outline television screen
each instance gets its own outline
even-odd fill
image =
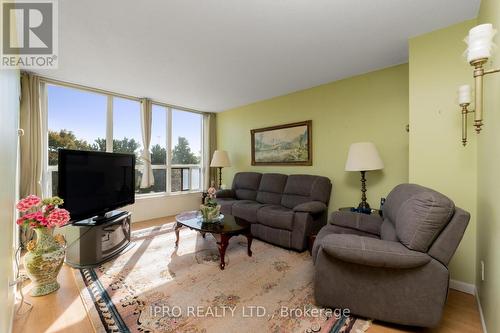
[[[98,152],[60,149],[58,157],[58,194],[64,201],[64,208],[71,212],[72,222],[100,215],[117,208],[134,203],[135,181],[135,155],[129,154]]]

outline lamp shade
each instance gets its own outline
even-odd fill
[[[369,142],[362,142],[358,143],[354,143],[350,146],[346,163],[345,168],[346,171],[366,171],[383,169],[384,165],[379,155],[378,151],[376,147],[373,143]]]
[[[213,155],[210,166],[213,167],[230,167],[231,165],[227,152],[222,150],[216,150]]]

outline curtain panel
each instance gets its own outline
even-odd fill
[[[150,148],[152,125],[152,105],[151,100],[144,98],[141,101],[141,127],[142,133],[143,149],[141,154],[142,166],[142,176],[140,186],[140,188],[151,188],[154,184],[154,177],[152,167]]]
[[[42,132],[43,114],[42,108],[45,106],[45,84],[41,82],[39,77],[35,75],[27,73],[22,73],[21,80],[20,122],[20,127],[24,133],[20,138],[20,196],[25,197],[32,194],[43,198],[42,180],[43,166],[43,136]],[[21,242],[23,245],[34,237],[34,233],[31,229],[21,230]]]
[[[213,154],[217,147],[216,128],[216,113],[205,113],[204,116],[204,149],[204,163],[203,167],[204,169],[204,190],[208,189],[213,181],[215,185],[217,179],[216,168],[210,168],[210,164]]]

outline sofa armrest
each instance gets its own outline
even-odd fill
[[[339,226],[358,230],[372,234],[376,235],[380,235],[381,226],[383,221],[379,215],[371,215],[360,213],[354,212],[340,211],[336,211],[331,214],[329,219],[329,223]]]
[[[223,189],[221,190],[217,190],[216,194],[216,198],[234,198],[235,196],[235,194],[233,190],[231,189]]]
[[[382,240],[354,235],[338,234],[331,234],[324,237],[321,241],[320,247],[326,254],[332,257],[343,261],[361,265],[376,267],[400,269],[407,269],[422,266],[430,262],[431,258],[428,254],[408,249],[402,243]]]
[[[318,214],[324,212],[328,207],[323,202],[317,201],[312,201],[304,203],[298,205],[293,208],[294,212],[304,212],[314,214]]]

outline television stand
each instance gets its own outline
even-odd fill
[[[131,213],[124,211],[113,211],[106,215],[75,222],[67,225],[60,229],[65,237],[67,242],[66,258],[65,262],[69,265],[75,268],[80,268],[96,266],[116,256],[126,248],[130,242],[130,233]]]

